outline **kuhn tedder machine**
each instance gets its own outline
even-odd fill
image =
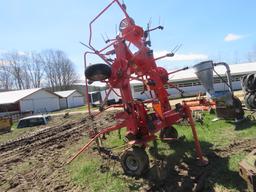
[[[161,58],[174,56],[173,52],[158,58],[154,58],[153,52],[150,48],[151,43],[148,38],[149,33],[157,29],[164,29],[161,25],[155,28],[145,30],[141,27],[135,24],[135,21],[130,17],[126,11],[126,6],[117,0],[113,0],[110,4],[95,17],[89,25],[90,34],[88,47],[91,51],[85,53],[84,57],[85,61],[85,70],[87,93],[88,97],[88,84],[95,81],[100,81],[106,83],[109,90],[98,113],[94,114],[90,109],[90,104],[88,104],[89,112],[94,117],[109,107],[104,108],[104,104],[110,92],[119,89],[122,100],[122,104],[118,104],[111,106],[123,108],[122,112],[118,112],[115,117],[116,121],[116,125],[102,129],[95,133],[90,140],[71,160],[71,161],[84,151],[95,141],[104,134],[113,131],[123,128],[128,128],[124,138],[131,147],[124,151],[120,159],[123,168],[125,173],[132,176],[140,176],[149,166],[149,161],[148,156],[145,150],[148,142],[158,139],[156,133],[160,132],[159,136],[162,141],[177,139],[178,134],[173,125],[185,120],[190,124],[195,143],[195,149],[199,162],[203,165],[207,165],[207,160],[203,157],[190,107],[186,102],[176,104],[174,108],[171,107],[168,97],[170,97],[165,87],[176,87],[168,81],[168,73],[166,69],[157,66],[156,61]],[[92,44],[92,24],[106,11],[115,4],[120,8],[125,17],[121,22],[119,26],[120,33],[115,39],[107,40],[108,45],[100,50],[96,49]],[[137,80],[142,82],[145,90],[149,91],[152,98],[144,101],[135,100],[132,96],[130,85],[130,80]],[[96,55],[102,59],[104,63],[89,65],[88,67],[86,59],[88,54]],[[147,109],[147,104],[152,104],[153,112]],[[137,48],[136,52],[131,51],[131,44]]]

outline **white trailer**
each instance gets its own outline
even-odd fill
[[[108,88],[107,90],[99,91],[89,92],[89,96],[90,102],[92,105],[98,106],[104,102],[104,98],[105,100],[107,93],[108,95],[108,96],[106,103],[109,105],[119,103],[121,103],[120,90],[118,89],[114,89],[114,91],[112,91],[108,94],[109,91]]]

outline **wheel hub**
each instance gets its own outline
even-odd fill
[[[130,156],[128,156],[126,160],[126,164],[128,168],[132,171],[136,171],[138,169],[139,165],[137,161],[134,157]]]

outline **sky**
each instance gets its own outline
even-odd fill
[[[154,0],[124,0],[127,7],[128,14],[134,19],[136,24],[142,26],[145,30],[148,22],[153,27],[160,25],[164,25],[164,31],[153,31],[151,35],[152,46],[155,56],[161,55],[171,51],[176,45],[183,44],[174,57],[159,61],[158,65],[166,67],[169,70],[192,65],[205,60],[224,61],[230,63],[238,63],[245,62],[248,58],[248,53],[256,48],[256,27],[255,23],[256,15],[256,0],[216,0],[212,1],[208,0],[164,0],[158,1]],[[0,0],[0,53],[11,51],[27,52],[31,51],[35,51],[39,52],[46,49],[59,49],[64,51],[75,64],[76,69],[78,73],[83,74],[84,69],[83,62],[83,53],[88,50],[78,42],[88,43],[89,31],[89,23],[107,4],[111,2],[110,0],[13,0]],[[112,38],[116,36],[116,29],[119,24],[120,20],[124,17],[118,8],[114,5],[93,27],[93,45],[99,49],[106,46],[101,36]],[[90,63],[95,62],[95,58],[89,58]]]

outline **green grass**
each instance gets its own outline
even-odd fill
[[[197,124],[197,128],[198,134],[203,151],[205,154],[209,154],[210,163],[209,168],[211,171],[207,185],[212,187],[217,191],[240,191],[245,188],[245,184],[240,177],[238,173],[238,163],[247,154],[244,152],[238,152],[229,156],[216,158],[211,155],[213,150],[217,148],[222,148],[227,146],[236,140],[239,140],[256,137],[256,126],[255,122],[246,121],[236,125],[231,122],[222,120],[214,122],[210,121],[216,117],[208,114],[204,117],[204,125]],[[123,176],[120,164],[118,162],[113,171],[110,167],[114,165],[109,166],[111,170],[107,172],[101,172],[99,167],[106,164],[106,161],[101,160],[101,157],[90,149],[89,151],[84,153],[68,167],[73,181],[87,191],[138,191],[143,184],[132,178],[130,180]],[[163,156],[169,160],[173,166],[186,156],[185,161],[190,161],[195,157],[193,137],[190,127],[182,125],[175,125],[180,135],[185,135],[185,140],[174,143],[171,147],[165,143],[158,141],[158,155]],[[109,147],[113,147],[120,146],[124,144],[123,140],[120,140],[117,132],[113,132],[108,136],[104,144]],[[151,151],[153,143],[151,143],[148,151],[150,159],[153,159],[154,152]],[[122,129],[121,134],[124,135],[126,129]],[[113,152],[119,153],[121,151],[119,150]]]
[[[125,191],[125,188],[127,188],[127,183],[123,180],[121,178],[117,178],[113,176],[110,174],[105,173],[101,173],[100,167],[102,163],[98,157],[85,157],[81,156],[71,167],[72,171],[71,173],[73,176],[72,178],[74,182],[80,186],[86,191],[117,191],[118,188],[120,192],[121,191]]]
[[[115,172],[116,175],[112,175],[109,171],[103,173],[102,170],[104,170],[104,165],[101,170],[103,163],[101,158],[99,157],[98,152],[89,149],[89,151],[81,154],[76,160],[69,164],[67,168],[70,173],[72,179],[75,184],[79,186],[85,191],[114,191],[112,192],[119,191],[129,191],[129,182],[128,182],[120,177],[115,176],[118,175],[122,175],[119,163],[113,162],[108,162],[112,164],[111,172]],[[108,146],[114,146],[121,145],[125,142],[117,138],[117,132],[107,135],[108,141]],[[69,155],[74,154],[84,143],[88,142],[88,138],[85,137],[76,145],[71,148],[68,153]],[[121,132],[124,133],[124,131]]]
[[[7,133],[0,135],[0,143],[6,142],[6,141],[14,139],[19,137],[25,134],[32,132],[36,130],[36,128],[22,128],[18,129],[17,127],[17,123],[14,123],[11,128],[11,131]]]
[[[88,106],[87,105],[83,105],[85,106],[77,107],[68,109],[58,110],[60,111],[51,112],[51,114],[65,113],[70,112],[68,113],[73,112],[84,112],[88,110]],[[91,107],[91,109],[98,109],[95,107]]]

